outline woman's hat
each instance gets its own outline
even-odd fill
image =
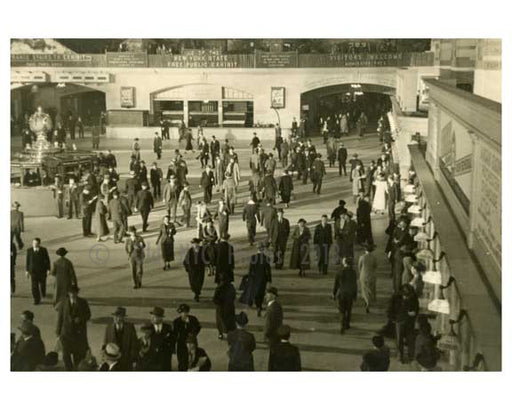
[[[64,247],[62,247],[60,248],[56,251],[57,252],[55,253],[59,256],[65,256],[68,252]]]
[[[107,358],[111,360],[119,360],[121,356],[121,354],[120,349],[118,345],[114,343],[108,343],[105,348],[104,353],[106,357]]]
[[[237,315],[235,316],[235,320],[238,325],[243,326],[247,325],[248,321],[248,317],[246,313],[242,311]]]

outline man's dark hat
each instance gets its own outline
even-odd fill
[[[289,339],[291,334],[291,330],[290,326],[286,325],[281,325],[277,330],[277,337],[280,339],[288,340]]]
[[[299,224],[301,222],[306,223],[306,220],[304,218],[300,218],[298,221]]]
[[[243,326],[247,325],[248,321],[248,317],[246,313],[242,311],[237,315],[235,316],[235,320],[238,325]]]
[[[80,292],[79,291],[79,287],[75,284],[72,284],[69,289],[69,292],[76,293]]]
[[[342,198],[342,200],[339,200],[339,204],[340,206],[344,206],[346,204],[346,200],[345,202]]]
[[[112,314],[112,316],[123,316],[123,317],[127,316],[126,312],[126,308],[122,307],[117,307],[115,311]]]
[[[191,241],[192,244],[196,244],[197,242],[197,244],[201,243],[201,239],[197,238],[193,238]]]
[[[177,312],[180,313],[186,312],[186,313],[190,312],[190,306],[186,304],[180,304],[178,308],[177,307]]]
[[[65,256],[68,252],[64,247],[62,247],[60,248],[56,251],[57,252],[55,253],[59,256]]]
[[[162,317],[164,317],[164,309],[160,307],[154,307],[150,313],[151,314],[155,316]]]
[[[43,365],[48,366],[56,366],[58,363],[58,353],[53,351],[52,351],[48,353],[47,353],[43,361]]]
[[[26,319],[32,321],[34,320],[34,313],[28,310],[26,310],[22,312],[22,315],[25,316]]]

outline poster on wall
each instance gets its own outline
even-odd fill
[[[121,107],[126,108],[134,108],[135,106],[135,87],[121,87],[120,94],[121,103]]]
[[[280,109],[285,108],[285,88],[283,87],[272,87],[271,90],[271,108],[276,109]]]
[[[467,129],[443,111],[441,113],[440,163],[440,169],[467,213],[469,213],[469,208],[471,192],[471,177],[473,166],[473,140]]]

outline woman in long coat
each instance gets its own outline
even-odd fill
[[[161,253],[164,263],[163,271],[164,270],[170,269],[170,262],[174,260],[174,236],[176,233],[175,225],[172,222],[171,224],[169,215],[166,215],[163,220],[156,242],[157,245],[160,241],[161,249]]]
[[[100,193],[96,202],[95,207],[94,222],[95,220],[95,228],[97,237],[97,241],[100,242],[104,239],[101,238],[109,234],[109,229],[107,223],[106,217],[107,213],[107,208],[104,203],[104,198]]]
[[[310,268],[310,247],[309,243],[311,236],[310,230],[306,225],[306,221],[302,218],[298,220],[298,225],[294,229],[292,236],[293,243],[291,252],[290,269],[299,269],[299,276],[305,276],[305,270]]]
[[[215,244],[218,239],[218,235],[213,223],[212,219],[208,219],[203,229],[201,238],[203,241],[204,247],[205,263],[208,268],[208,276],[213,276],[215,272],[214,273],[215,261],[216,261]]]
[[[218,338],[222,340],[224,338],[224,334],[236,329],[235,318],[235,309],[236,291],[233,285],[229,280],[229,278],[223,276],[221,282],[214,291],[213,301],[216,306],[216,324],[218,332]]]
[[[261,316],[262,305],[263,303],[267,284],[272,282],[270,258],[264,253],[266,248],[264,243],[260,243],[258,249],[257,253],[251,256],[249,267],[249,272],[247,276],[247,281],[246,288],[241,297],[240,302],[251,306],[255,303],[258,316]]]
[[[67,297],[69,289],[73,285],[77,285],[77,280],[73,265],[71,261],[65,257],[68,251],[64,248],[60,248],[55,252],[59,257],[54,263],[52,268],[51,275],[55,277],[54,305]]]
[[[289,173],[287,169],[285,169],[279,183],[279,191],[281,198],[282,201],[286,206],[288,209],[290,200],[293,190],[293,179],[291,175],[289,175]]]
[[[200,246],[201,240],[198,238],[193,238],[191,242],[194,245],[188,250],[183,263],[186,271],[188,274],[190,287],[194,295],[194,300],[198,302],[204,282],[205,262],[204,250],[202,246]]]
[[[369,245],[373,243],[372,229],[371,220],[371,212],[372,208],[368,198],[370,197],[361,195],[358,201],[357,212],[356,211],[357,221],[357,242],[362,245],[365,244]]]
[[[366,312],[370,313],[370,306],[376,299],[376,279],[377,259],[373,253],[375,248],[372,244],[367,246],[364,254],[360,256],[358,263],[359,276],[361,295],[365,303]]]

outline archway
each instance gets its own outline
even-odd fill
[[[306,122],[306,126],[310,135],[319,133],[321,120],[334,117],[344,113],[348,113],[351,127],[355,128],[355,123],[361,112],[365,112],[371,128],[381,114],[391,108],[391,104],[389,96],[395,94],[395,88],[388,86],[378,84],[364,83],[344,83],[320,87],[309,90],[301,94],[301,116]]]

